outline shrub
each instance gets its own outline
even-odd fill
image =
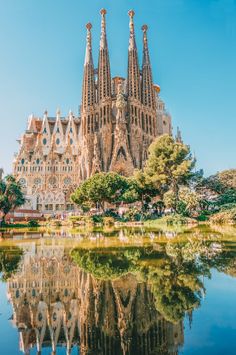
[[[125,220],[128,221],[140,221],[142,217],[142,215],[139,210],[135,207],[131,208],[124,214],[124,216]]]
[[[105,211],[103,215],[105,217],[113,217],[115,219],[119,220],[120,218],[119,214],[114,210],[110,209],[109,209]]]
[[[224,204],[220,206],[220,211],[226,211],[231,209],[236,208],[236,203],[226,203],[228,204]]]
[[[160,219],[161,224],[162,223],[166,223],[168,225],[183,225],[190,224],[196,222],[195,220],[178,214],[172,214],[174,215],[165,216]]]
[[[211,223],[220,224],[236,224],[236,208],[232,208],[232,209],[227,210],[216,213],[215,214],[211,216],[210,221]]]
[[[201,222],[204,222],[209,220],[209,216],[203,213],[202,212],[199,216],[198,214],[197,220]]]
[[[113,217],[103,217],[103,224],[107,226],[114,225],[115,221]]]
[[[28,223],[28,227],[31,228],[35,228],[39,227],[39,225],[38,221],[34,220],[30,220]]]
[[[100,215],[93,215],[91,218],[92,220],[95,224],[100,223],[102,224],[103,222],[103,217]]]
[[[89,224],[94,224],[93,217],[87,216],[70,216],[69,219],[71,221],[73,225],[78,224],[82,225]]]

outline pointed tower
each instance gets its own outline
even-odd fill
[[[141,99],[140,84],[140,72],[138,58],[138,53],[135,38],[134,23],[133,18],[135,14],[133,10],[129,10],[128,14],[130,18],[130,24],[129,22],[130,31],[129,44],[128,53],[128,68],[127,89],[127,93],[129,98],[131,98],[139,100]]]
[[[81,149],[82,153],[82,158],[81,158],[84,163],[85,177],[90,176],[91,172],[93,153],[93,144],[94,136],[96,121],[96,94],[94,68],[92,53],[92,47],[91,30],[92,26],[90,22],[86,25],[87,31],[87,38],[84,68],[84,70],[82,96],[81,120],[82,138],[82,145]]]
[[[100,46],[99,51],[98,72],[98,103],[100,103],[107,99],[111,98],[111,80],[110,65],[108,47],[107,43],[106,28],[106,21],[105,17],[106,13],[107,13],[105,9],[101,9],[100,13],[101,15],[101,29]]]
[[[148,28],[146,24],[142,26],[143,36],[143,51],[142,74],[141,87],[142,109],[142,121],[143,143],[143,153],[142,151],[143,156],[142,160],[145,161],[148,155],[148,147],[157,135],[157,124],[158,120],[157,117],[156,102],[155,91],[153,83],[151,65],[150,61],[148,45],[147,36],[147,32]]]
[[[141,168],[142,150],[141,122],[141,96],[140,75],[140,71],[138,58],[138,54],[135,37],[134,22],[134,16],[135,14],[133,10],[128,11],[129,19],[129,26],[130,32],[129,36],[128,59],[127,87],[128,107],[128,111],[129,121],[128,119],[129,147],[130,149],[134,167],[137,168]]]
[[[86,25],[87,31],[87,38],[85,58],[84,67],[83,83],[82,94],[82,107],[81,112],[82,116],[83,132],[84,134],[91,133],[93,126],[92,122],[92,118],[90,114],[93,110],[96,102],[95,81],[94,74],[94,67],[92,53],[92,47],[91,30],[92,26],[90,22]]]
[[[156,104],[155,95],[152,76],[152,72],[149,54],[148,44],[147,37],[147,32],[148,28],[146,24],[142,26],[143,36],[143,52],[142,73],[142,104],[154,110],[156,109]]]
[[[177,131],[175,139],[177,143],[183,143],[181,130],[179,129],[181,128],[177,127]]]
[[[91,30],[92,26],[90,22],[86,25],[87,31],[87,39],[85,56],[84,69],[83,83],[82,96],[82,111],[84,111],[95,104],[95,86],[94,71],[94,67],[92,53],[92,45]]]
[[[102,163],[104,171],[108,171],[111,159],[112,149],[112,106],[111,83],[111,79],[110,66],[108,46],[107,42],[106,27],[106,19],[105,17],[107,13],[105,9],[101,9],[100,13],[101,15],[101,32],[99,52],[98,68],[97,89],[97,100],[98,104],[97,109],[97,117],[98,125],[97,123],[99,134],[98,143],[100,139],[101,155]]]

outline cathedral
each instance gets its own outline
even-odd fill
[[[92,26],[89,22],[86,26],[87,31],[82,92],[82,101],[78,115],[70,111],[64,118],[58,109],[55,117],[51,117],[46,110],[43,117],[29,116],[27,129],[19,141],[20,147],[14,161],[13,173],[21,184],[26,197],[26,208],[47,212],[72,211],[74,207],[70,200],[70,194],[81,182],[97,172],[103,172],[114,171],[126,176],[131,175],[135,168],[142,169],[147,158],[148,147],[155,138],[163,134],[172,134],[171,116],[166,111],[164,103],[159,96],[160,87],[153,82],[147,35],[148,29],[147,25],[142,25],[143,47],[142,67],[139,64],[138,53],[135,36],[134,19],[134,11],[129,11],[129,26],[128,63],[127,78],[119,77],[111,77],[111,72],[106,31],[106,9],[101,9],[101,31],[98,61],[98,66],[94,66],[92,50]]]

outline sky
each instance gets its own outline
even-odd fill
[[[76,114],[80,105],[86,33],[85,24],[90,21],[92,25],[94,65],[97,65],[100,30],[100,17],[99,10],[103,7],[107,9],[107,32],[112,75],[126,76],[129,28],[127,11],[134,8],[136,37],[139,53],[140,65],[142,57],[142,39],[141,26],[145,23],[149,25],[148,36],[154,81],[161,86],[161,94],[172,117],[174,130],[179,126],[185,143],[189,144],[197,159],[197,168],[203,168],[206,175],[213,174],[223,169],[236,168],[236,0],[48,0],[0,0],[0,167],[4,168],[5,173],[11,173],[14,153],[19,149],[17,141],[26,128],[28,117],[31,113],[40,117],[47,108],[49,115],[54,115],[58,107],[64,116],[70,109]]]

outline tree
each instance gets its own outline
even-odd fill
[[[198,194],[194,191],[187,187],[180,187],[179,192],[177,198],[173,190],[170,190],[165,193],[163,199],[165,206],[172,209],[177,213],[187,216],[191,215],[191,213],[199,207],[200,202],[200,198]]]
[[[139,170],[136,170],[133,176],[128,179],[128,186],[124,193],[122,197],[122,200],[126,203],[131,203],[135,202],[140,201],[142,205],[142,208],[145,209],[145,208],[151,200],[152,197],[158,194],[158,192],[155,188],[153,183],[147,179],[147,178],[143,172]]]
[[[163,201],[166,208],[173,209],[175,209],[177,204],[176,197],[173,191],[171,190],[170,190],[166,192],[163,197]]]
[[[197,184],[196,189],[198,191],[200,191],[205,198],[206,201],[214,201],[215,206],[219,206],[227,204],[236,204],[236,169],[229,169],[231,170],[226,170],[218,173],[207,178],[203,179]]]
[[[23,193],[21,189],[20,183],[16,181],[16,180],[13,176],[9,175],[4,179],[0,181],[0,212],[1,210],[3,216],[2,217],[3,223],[5,220],[5,218],[9,211],[13,210],[17,207],[23,205],[25,201]]]
[[[163,135],[155,140],[149,147],[149,156],[144,169],[144,174],[146,177],[148,182],[152,183],[156,190],[158,190],[161,198],[163,198],[164,193],[171,189],[175,195],[177,201],[178,197],[179,186],[188,184],[193,176],[194,175],[192,171],[195,165],[195,159],[192,157],[189,146],[174,140],[174,138],[168,135]]]
[[[190,214],[191,213],[199,207],[200,202],[200,198],[198,194],[194,191],[190,189],[187,187],[182,187],[179,192],[179,200],[186,204],[186,212],[187,210]]]
[[[106,202],[115,204],[122,202],[122,197],[128,186],[128,183],[126,178],[114,172],[108,173],[98,173],[92,176],[81,184],[75,192],[71,196],[72,201],[78,205],[83,207],[86,206],[90,206],[90,207],[99,205],[104,211],[104,203]]]
[[[228,189],[232,189],[236,190],[236,169],[228,169],[230,170],[225,170],[221,172],[219,172],[216,176],[216,177],[221,185],[221,190]]]

